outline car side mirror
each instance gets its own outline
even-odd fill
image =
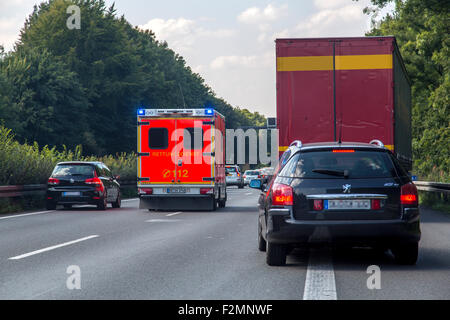
[[[249,187],[252,188],[262,190],[263,186],[262,181],[259,179],[252,179],[249,184]]]

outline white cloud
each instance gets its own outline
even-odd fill
[[[273,52],[267,52],[260,55],[238,56],[239,55],[220,56],[215,58],[210,64],[210,68],[214,70],[231,68],[233,67],[256,68],[265,67],[269,67],[273,64],[274,56]]]
[[[14,43],[18,40],[20,28],[23,26],[24,20],[22,17],[10,17],[6,18],[0,18],[0,45],[4,46],[7,51],[12,50]]]
[[[170,47],[177,51],[181,51],[181,53],[193,50],[195,42],[202,38],[212,37],[217,38],[224,38],[233,36],[236,32],[234,30],[226,29],[210,30],[200,27],[197,21],[184,18],[179,18],[177,19],[170,19],[166,20],[162,19],[152,19],[145,24],[138,27],[142,29],[149,29],[153,31],[157,39],[163,41],[167,41]]]
[[[358,36],[363,36],[366,31],[370,29],[370,18],[363,13],[363,8],[370,4],[369,0],[363,0],[356,2],[350,2],[347,0],[314,0],[314,4],[316,8],[315,13],[309,16],[295,26],[290,28],[286,28],[278,31],[273,34],[273,38],[289,38],[320,37],[337,36],[335,37]]]
[[[247,9],[241,13],[238,17],[238,21],[249,24],[255,24],[259,25],[264,24],[275,21],[282,17],[286,15],[288,7],[287,5],[282,5],[277,7],[269,3],[265,8],[253,7]]]
[[[299,23],[296,27],[296,31],[303,37],[308,36],[364,36],[364,30],[367,29],[367,25],[368,17],[362,13],[362,6],[352,4],[354,5],[348,5],[331,9],[324,9],[311,16],[304,22]]]
[[[315,7],[321,10],[326,9],[330,9],[337,8],[345,6],[349,4],[349,0],[314,0],[314,3]]]

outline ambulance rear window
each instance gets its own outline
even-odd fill
[[[149,147],[152,149],[167,149],[168,147],[168,129],[166,128],[150,128],[149,131]]]
[[[203,129],[199,127],[195,127],[197,128],[185,128],[184,133],[183,142],[184,140],[184,149],[191,150],[202,150],[203,148]]]

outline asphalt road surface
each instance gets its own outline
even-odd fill
[[[268,267],[265,262],[265,254],[257,250],[257,214],[256,203],[260,191],[249,189],[229,188],[227,207],[213,212],[158,212],[138,209],[138,199],[124,201],[121,208],[98,211],[93,207],[76,207],[71,209],[0,216],[0,299],[252,299],[428,299],[450,299],[450,214],[432,211],[422,208],[422,240],[420,244],[420,256],[416,266],[400,266],[395,264],[389,252],[382,254],[366,249],[355,249],[339,251],[322,248],[295,251],[287,258],[287,267]],[[367,280],[372,274],[366,270],[371,264],[380,267],[380,289],[368,289]]]

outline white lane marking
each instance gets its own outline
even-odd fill
[[[93,238],[100,237],[97,235],[93,235],[71,241],[63,243],[49,247],[34,251],[20,255],[13,257],[9,258],[9,260],[17,260],[21,259],[38,254],[49,251],[66,246],[67,246],[80,242],[88,240]]]
[[[246,193],[246,195],[252,195],[251,191],[250,193]]]
[[[151,222],[149,223],[154,222],[176,222],[181,220],[177,219],[150,219],[145,221],[146,222]]]
[[[165,215],[168,217],[180,214],[183,212],[181,211],[172,213]]]
[[[132,199],[127,199],[121,200],[122,202],[135,201],[140,199],[138,198],[134,198]]]
[[[334,272],[333,268],[331,251],[327,249],[310,249],[309,254],[308,266],[307,271],[304,291],[303,300],[337,300],[337,296]]]
[[[35,215],[43,214],[53,212],[56,210],[51,210],[49,211],[44,211],[31,213],[15,215],[3,217],[0,217],[0,220],[13,218],[20,217]]]

